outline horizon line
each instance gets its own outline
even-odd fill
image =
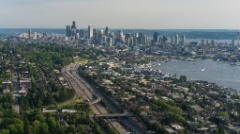
[[[224,28],[111,28],[109,29],[114,29],[118,30],[116,29],[131,30],[240,30],[240,29]],[[39,28],[36,27],[30,28],[23,27],[19,28],[20,27],[16,28],[1,28],[0,26],[0,29],[62,29],[64,30],[66,28],[48,28],[50,27],[46,28],[42,27],[42,28],[39,27]],[[104,28],[98,27],[94,28],[95,29],[105,29],[105,26]],[[85,28],[77,28],[80,29],[87,29],[87,27]]]

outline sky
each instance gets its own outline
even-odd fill
[[[239,15],[240,11],[239,4],[240,6],[240,0],[0,0],[0,28],[64,28],[75,20],[78,27],[81,28],[87,28],[88,24],[92,24],[94,27],[101,28],[108,26],[112,28],[147,29],[240,29],[240,19]]]

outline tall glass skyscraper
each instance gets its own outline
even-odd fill
[[[91,39],[93,36],[93,26],[90,24],[88,27],[88,39]]]

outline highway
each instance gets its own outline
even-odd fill
[[[72,75],[74,79],[78,81],[78,85],[80,86],[80,89],[76,89],[79,90],[84,91],[85,95],[85,99],[89,98],[90,100],[91,101],[92,101],[97,98],[100,97],[105,100],[106,103],[107,101],[108,106],[113,112],[118,113],[122,113],[124,112],[122,106],[118,104],[115,103],[110,97],[103,93],[97,90],[100,90],[96,88],[95,88],[77,74],[76,71],[72,71],[72,73],[70,73],[70,70],[76,70],[79,66],[79,64],[74,63],[73,65],[73,63],[68,66],[67,65],[68,69],[67,74]],[[144,128],[138,124],[135,120],[132,119],[132,117],[128,117],[127,119],[120,119],[120,121],[124,124],[125,128],[125,131],[127,128],[127,130],[135,132],[137,134],[143,134],[147,133],[145,128]],[[95,107],[91,106],[91,107],[96,114],[104,114],[108,112],[103,110],[103,109],[107,110],[106,109],[98,104],[94,104]],[[114,121],[114,125],[115,124],[115,121],[119,124],[115,125],[116,126],[122,125],[118,123],[118,121],[114,120],[115,119],[111,120],[108,119],[108,121]],[[101,113],[97,112],[98,109],[100,109]],[[78,92],[80,91],[75,91]],[[122,132],[121,134],[123,134]]]
[[[76,93],[75,98],[83,97],[86,100],[90,100],[88,101],[93,102],[99,98],[97,95],[90,90],[89,86],[82,82],[80,78],[75,72],[71,73],[70,70],[74,70],[78,68],[78,65],[76,64],[70,64],[62,69],[62,72],[65,77],[68,81],[70,85],[74,89]],[[127,130],[115,119],[106,119],[106,120],[119,134],[123,134],[127,133]],[[96,104],[90,105],[90,106],[92,110],[95,114],[107,114],[108,112],[101,104],[97,103]]]

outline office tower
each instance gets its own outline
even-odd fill
[[[140,33],[139,36],[139,43],[143,44],[144,45],[148,44],[147,43],[147,36],[142,33]]]
[[[37,32],[34,32],[34,34],[33,39],[37,39]]]
[[[70,25],[67,25],[66,28],[66,37],[71,37],[71,29]]]
[[[178,40],[178,34],[176,34],[175,37],[175,44],[177,45],[179,41]]]
[[[130,46],[131,44],[131,34],[129,33],[125,35],[125,40],[127,45]]]
[[[125,42],[125,38],[124,34],[122,30],[118,31],[118,39],[123,42]]]
[[[205,39],[201,40],[201,45],[205,45],[205,40],[203,40]]]
[[[80,29],[79,32],[80,35],[78,35],[82,38],[85,38],[85,33],[84,29]]]
[[[76,36],[74,35],[78,32],[77,31],[76,29],[71,29],[71,35],[74,36]]]
[[[103,41],[103,38],[104,34],[103,36],[104,31],[102,30],[99,31],[98,40],[100,45],[102,45]]]
[[[109,35],[109,36],[114,38],[115,36],[114,32],[110,32]]]
[[[183,33],[182,38],[182,45],[185,45],[185,35]]]
[[[109,36],[110,30],[108,26],[105,28],[105,35],[108,36]]]
[[[232,45],[235,45],[235,40],[233,38],[232,43]]]
[[[72,28],[71,26],[72,29],[76,29],[76,24],[74,20],[72,23]]]
[[[104,30],[100,30],[99,33],[100,34],[104,35]]]
[[[77,41],[79,38],[79,33],[75,33],[75,40]]]
[[[88,27],[88,39],[91,39],[93,36],[93,26],[90,24]]]
[[[154,32],[153,37],[153,41],[154,43],[159,42],[159,33],[158,32]]]
[[[135,33],[135,37],[138,38],[139,36],[139,34],[137,33]]]
[[[174,36],[171,36],[171,44],[174,44]]]
[[[108,36],[107,41],[108,46],[112,46],[113,45],[113,41],[111,37],[109,37]]]
[[[105,35],[103,35],[102,40],[102,44],[106,44],[107,38]]]
[[[37,34],[37,37],[38,39],[41,38],[41,34]]]
[[[93,28],[93,33],[99,32],[97,30],[97,29]]]
[[[214,46],[215,44],[215,40],[211,40],[211,45]]]
[[[99,44],[98,37],[99,39],[99,36],[97,32],[94,32],[93,37],[93,43],[98,44]]]
[[[28,32],[28,38],[31,39],[33,38],[33,34],[31,29],[29,29]]]
[[[47,37],[48,36],[46,32],[44,32],[43,35],[43,37]]]

